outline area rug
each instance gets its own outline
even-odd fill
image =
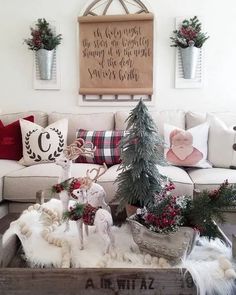
[[[120,227],[113,226],[112,229],[115,239],[115,249],[108,254],[104,254],[104,243],[100,236],[95,232],[93,227],[89,227],[89,235],[84,237],[84,250],[79,250],[79,242],[76,224],[71,220],[69,226],[69,231],[65,232],[65,223],[61,223],[62,211],[62,206],[60,200],[52,199],[42,205],[37,204],[28,208],[22,214],[16,221],[12,222],[9,228],[5,233],[3,237],[3,244],[10,237],[15,234],[19,237],[23,247],[25,257],[30,267],[66,267],[89,268],[162,268],[177,267],[181,269],[187,269],[191,274],[198,290],[198,294],[203,295],[214,295],[218,294],[227,295],[235,294],[235,266],[232,258],[231,249],[218,239],[209,241],[207,238],[199,238],[196,245],[191,253],[188,257],[183,258],[182,263],[174,266],[163,258],[159,257],[153,257],[149,254],[141,253],[133,240],[129,226],[126,224]]]

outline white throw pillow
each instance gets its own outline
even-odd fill
[[[24,165],[31,165],[41,163],[50,162],[54,162],[56,158],[60,156],[63,150],[67,143],[68,123],[68,119],[63,119],[56,122],[44,128],[36,124],[20,118],[20,123],[22,135],[23,151],[23,161]]]
[[[213,115],[207,115],[207,119],[210,125],[209,134],[209,140],[208,144],[209,150],[208,159],[212,163],[214,167],[229,168],[232,166],[236,166],[236,152],[233,147],[233,144],[236,149],[236,130],[233,129],[236,125],[236,121],[234,126],[229,127],[221,120],[217,117]]]
[[[181,129],[169,124],[164,124],[164,135],[166,147],[164,152],[167,162],[173,165],[178,166],[192,167],[205,168],[211,168],[210,164],[207,160],[208,144],[207,146],[208,138],[209,123],[204,123],[193,128],[186,130]]]

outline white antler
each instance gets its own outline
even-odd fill
[[[88,179],[93,182],[96,182],[98,178],[102,176],[107,170],[108,169],[106,164],[104,163],[103,162],[103,166],[98,168],[99,169],[95,168],[94,168],[90,170],[91,171],[87,170],[86,175],[87,179]],[[94,171],[96,171],[96,174],[94,178],[92,178],[88,175],[90,174]],[[101,173],[102,168],[103,170]]]
[[[92,142],[85,142],[84,139],[80,138],[78,138],[71,144],[64,149],[64,156],[70,160],[74,160],[80,156],[86,156],[93,157],[96,149],[93,144]]]

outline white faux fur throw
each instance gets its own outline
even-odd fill
[[[62,210],[62,206],[60,200],[52,199],[42,205],[37,204],[26,209],[18,220],[11,223],[10,227],[5,233],[3,237],[3,243],[11,236],[15,234],[19,237],[25,253],[25,257],[31,267],[69,267],[92,268],[96,267],[103,268],[160,268],[171,267],[167,261],[163,258],[151,257],[149,254],[141,253],[134,242],[128,225],[123,225],[121,228],[113,226],[112,230],[115,237],[115,248],[111,253],[104,255],[104,246],[103,241],[94,230],[93,226],[89,228],[89,236],[85,237],[84,250],[79,250],[78,243],[79,243],[77,229],[75,222],[70,221],[70,231],[64,232],[66,223],[60,224]],[[227,295],[236,294],[234,282],[236,275],[233,269],[231,249],[218,239],[210,241],[204,238],[200,238],[198,242],[199,246],[195,246],[191,254],[178,265],[174,267],[185,268],[191,273],[200,295],[214,295],[212,294]]]

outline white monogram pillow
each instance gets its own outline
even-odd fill
[[[68,123],[68,119],[63,119],[56,122],[44,128],[36,124],[20,118],[20,123],[22,135],[23,151],[23,165],[31,165],[41,163],[50,162],[54,162],[62,153],[64,148],[67,144]]]

